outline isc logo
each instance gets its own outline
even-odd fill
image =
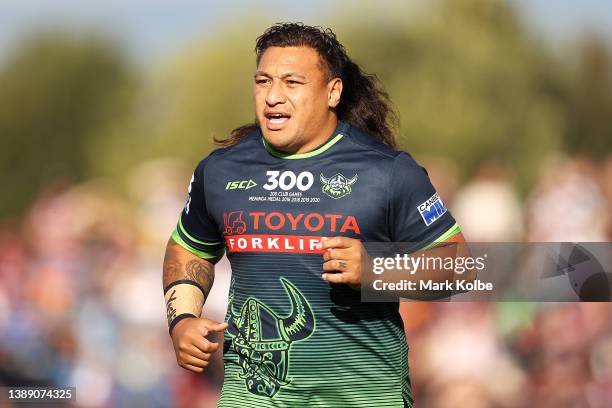
[[[228,182],[225,189],[227,190],[238,189],[249,189],[257,185],[253,180],[249,179],[249,180],[236,181],[232,181]]]

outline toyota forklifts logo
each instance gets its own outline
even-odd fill
[[[223,215],[224,219],[224,235],[235,235],[244,234],[246,231],[246,224],[243,220],[243,211],[232,211]]]

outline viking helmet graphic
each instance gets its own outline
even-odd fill
[[[337,199],[345,196],[351,193],[351,187],[357,180],[357,174],[349,180],[339,172],[330,178],[325,177],[322,172],[320,175],[320,180],[323,185],[322,191],[326,194],[332,198]]]
[[[285,317],[281,317],[265,304],[254,297],[249,297],[243,304],[238,315],[233,309],[233,296],[230,296],[229,319],[229,326],[228,331],[232,339],[232,344],[239,357],[239,362],[242,369],[240,376],[244,380],[248,390],[254,394],[272,397],[277,393],[282,386],[289,384],[290,380],[287,376],[289,368],[289,356],[292,343],[308,338],[314,331],[315,319],[311,308],[304,296],[290,281],[280,278],[291,304],[291,313]]]

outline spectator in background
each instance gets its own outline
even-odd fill
[[[606,199],[606,208],[607,218],[606,235],[608,241],[612,240],[612,154],[607,157],[607,158],[603,163],[601,167],[601,171],[599,173],[599,184],[603,194]]]
[[[523,218],[521,202],[515,190],[508,170],[499,162],[492,160],[483,164],[477,172],[475,178],[459,190],[451,207],[461,225],[467,240],[473,242],[512,242],[521,240],[523,233]]]
[[[597,182],[595,166],[591,159],[585,157],[571,158],[554,157],[546,161],[542,167],[540,179],[528,200],[527,219],[528,230],[526,240],[533,242],[562,242],[566,241],[585,242],[597,242],[604,241],[608,238],[607,231],[610,216],[609,206]]]

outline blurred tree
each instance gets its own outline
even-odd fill
[[[195,46],[188,47],[172,59],[153,75],[144,102],[149,108],[144,114],[142,123],[145,127],[151,144],[147,149],[150,156],[174,155],[188,159],[192,168],[208,152],[216,147],[213,142],[213,136],[224,137],[235,127],[253,121],[255,117],[252,104],[252,85],[255,69],[254,40],[267,25],[256,26],[246,23],[236,25]]]
[[[437,2],[400,18],[396,15],[383,26],[366,30],[373,15],[326,21],[325,25],[333,27],[351,55],[369,71],[380,77],[400,112],[402,144],[409,152],[440,155],[455,159],[468,177],[485,159],[498,158],[515,170],[524,188],[532,182],[537,164],[547,153],[558,150],[565,125],[560,104],[556,66],[543,47],[530,37],[514,9],[505,1],[456,0]],[[154,81],[148,106],[154,107],[145,125],[156,140],[155,153],[188,156],[193,163],[212,148],[212,135],[226,135],[233,127],[252,121],[251,80],[254,64],[253,46],[256,38],[267,26],[263,19],[254,28],[252,24],[237,24],[223,31],[223,36],[210,39],[206,44],[188,49]]]
[[[77,38],[65,35],[48,33],[33,36],[20,44],[8,58],[0,71],[0,183],[4,188],[3,198],[0,202],[0,216],[19,215],[36,193],[53,180],[64,179],[78,181],[88,177],[90,166],[87,148],[99,130],[115,119],[115,115],[126,107],[117,101],[119,92],[131,79],[131,74],[122,56],[112,44],[96,38]]]
[[[549,50],[532,35],[511,3],[501,0],[439,0],[409,7],[402,3],[381,10],[367,8],[367,15],[346,16],[347,10],[329,11],[329,20],[314,23],[332,27],[349,52],[366,70],[379,76],[399,110],[401,122],[401,141],[405,149],[417,155],[440,155],[456,161],[465,178],[471,176],[481,163],[495,159],[509,166],[518,177],[520,187],[526,192],[535,179],[539,164],[546,155],[562,150],[567,121],[564,77],[558,61],[549,54]],[[213,148],[212,136],[225,136],[235,127],[253,120],[251,86],[254,67],[254,40],[274,21],[246,11],[248,18],[223,27],[218,33],[186,48],[149,76],[133,117],[109,130],[93,151],[108,159],[96,163],[119,176],[140,158],[164,155],[184,157],[193,165]],[[601,111],[594,112],[599,120],[608,124]]]
[[[561,149],[561,138],[565,125],[558,93],[560,86],[555,63],[521,23],[521,18],[509,2],[498,0],[448,0],[435,2],[400,24],[390,24],[376,31],[355,29],[355,25],[343,26],[340,35],[351,55],[369,71],[378,74],[400,112],[402,146],[414,154],[440,155],[456,160],[466,176],[470,176],[486,159],[494,158],[511,166],[524,190],[533,181],[537,164],[546,154]]]
[[[565,136],[568,149],[574,153],[582,153],[598,158],[603,158],[612,153],[612,56],[607,44],[598,36],[590,35],[584,39],[576,50],[570,54],[570,60],[567,64],[565,80],[566,87],[563,95],[568,125]]]
[[[166,156],[183,158],[188,163],[187,167],[193,169],[199,160],[216,147],[213,142],[213,136],[226,136],[235,127],[254,120],[252,101],[252,81],[255,65],[254,45],[255,39],[272,21],[266,18],[245,20],[241,23],[235,23],[212,36],[189,45],[148,71],[142,72],[144,86],[135,103],[132,115],[103,130],[104,137],[98,137],[93,152],[102,153],[107,160],[96,162],[98,173],[111,176],[114,180],[121,180],[127,171],[143,160]],[[257,20],[258,24],[254,25],[251,20]]]

